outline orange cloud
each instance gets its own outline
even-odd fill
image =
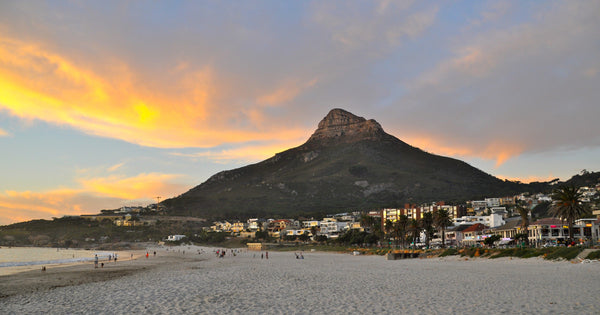
[[[4,130],[0,128],[0,137],[4,136],[8,136],[10,134]]]
[[[445,144],[447,141],[443,139],[436,139],[429,137],[415,136],[415,137],[406,137],[408,143],[431,153],[447,156],[460,156],[477,157],[496,161],[496,167],[498,167],[505,163],[510,158],[518,155],[524,151],[521,145],[517,143],[507,143],[500,141],[494,141],[489,143],[484,147],[474,147],[466,145],[455,145],[449,146]]]
[[[64,215],[79,215],[85,213],[97,213],[102,209],[112,209],[120,207],[126,202],[135,199],[148,203],[153,202],[155,196],[160,196],[164,198],[180,194],[190,187],[176,182],[182,176],[169,174],[149,173],[131,177],[119,176],[114,175],[102,178],[91,178],[79,179],[81,187],[74,189],[60,189],[41,192],[23,191],[7,191],[0,194],[0,225],[36,219],[48,219],[52,217],[60,217]]]
[[[237,127],[231,124],[232,118],[239,114],[223,106],[231,92],[209,65],[200,69],[192,69],[184,63],[180,63],[171,71],[149,83],[140,79],[141,75],[120,61],[115,59],[92,62],[86,62],[54,52],[41,45],[0,36],[0,109],[4,108],[13,115],[28,120],[41,120],[60,125],[68,125],[93,135],[118,139],[146,146],[166,148],[187,147],[210,147],[225,143],[239,143],[251,140],[280,140],[292,136],[298,137],[302,130],[288,129],[282,133],[271,132],[277,127],[272,125],[254,125]],[[260,98],[267,104],[294,97],[295,92],[280,90]]]
[[[112,172],[116,171],[117,170],[122,167],[122,166],[126,164],[123,162],[124,163],[120,163],[112,166],[107,169],[107,171]]]
[[[276,106],[284,104],[292,100],[303,90],[310,87],[314,86],[318,82],[316,78],[306,83],[301,84],[289,82],[279,87],[275,90],[258,97],[256,101],[258,105],[269,106]]]
[[[497,177],[504,180],[517,181],[524,183],[539,182],[547,182],[557,178],[557,177],[550,174],[550,175],[543,177],[545,176],[537,176],[517,177],[513,177],[500,175],[496,175],[496,178]]]
[[[126,177],[114,175],[108,177],[100,178],[80,179],[79,181],[86,191],[91,191],[102,196],[125,199],[130,199],[151,198],[157,195],[172,195],[184,192],[185,186],[171,183],[180,177],[179,175],[152,173],[147,174],[140,174],[134,177]]]
[[[22,192],[10,191],[5,192],[4,194],[0,193],[0,224],[7,224],[34,219],[46,219],[57,216],[80,214],[75,212],[76,208],[68,201],[73,199],[79,193],[75,191],[63,190],[56,190],[43,193],[39,193],[27,191]]]

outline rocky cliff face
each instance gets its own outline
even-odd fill
[[[374,140],[379,139],[386,134],[385,133],[380,124],[373,120],[366,120],[365,118],[354,115],[353,114],[342,109],[332,109],[327,115],[318,125],[317,129],[309,139],[308,142],[319,141],[336,141],[349,142],[370,139]]]

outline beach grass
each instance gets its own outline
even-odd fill
[[[584,249],[577,246],[575,247],[536,248],[519,248],[497,249],[471,248],[458,249],[454,248],[447,249],[442,252],[439,257],[458,255],[462,257],[480,257],[494,259],[504,257],[530,258],[543,256],[545,260],[556,260],[561,259],[570,260],[575,258]],[[590,259],[599,259],[596,257],[600,257],[600,251],[596,251],[587,256]]]
[[[591,260],[596,259],[596,260],[600,260],[600,250],[595,250],[597,251],[594,251],[588,254],[588,256],[586,258]]]

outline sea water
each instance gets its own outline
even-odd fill
[[[40,268],[46,265],[68,264],[88,262],[93,262],[97,254],[100,260],[106,260],[113,252],[101,252],[89,250],[71,249],[44,248],[34,247],[3,247],[0,247],[0,275],[5,275]]]

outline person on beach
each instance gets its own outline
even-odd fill
[[[149,253],[147,252],[146,254],[146,258],[148,258],[149,257]]]
[[[96,253],[94,260],[95,268],[98,268],[98,262],[99,260],[97,255]]]
[[[267,260],[268,258],[268,252],[266,252],[265,257]]]

